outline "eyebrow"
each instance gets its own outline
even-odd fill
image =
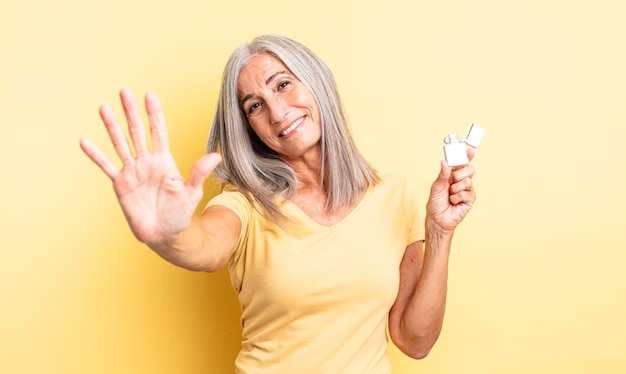
[[[268,85],[279,75],[287,72],[284,70],[275,73],[271,75],[266,79],[265,84]],[[247,94],[240,102],[240,104],[243,108],[243,106],[247,100],[251,99],[254,95],[252,94]]]

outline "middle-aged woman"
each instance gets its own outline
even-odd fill
[[[236,361],[237,373],[390,373],[390,363],[386,352],[388,335],[405,354],[415,358],[426,357],[441,332],[446,300],[449,256],[454,230],[476,201],[472,181],[475,169],[470,165],[451,168],[442,160],[440,172],[432,186],[423,218],[412,186],[403,178],[377,173],[365,160],[353,142],[332,74],[324,63],[304,45],[284,36],[264,35],[234,51],[225,68],[217,111],[211,130],[207,154],[195,163],[186,182],[181,176],[169,151],[166,125],[159,100],[153,92],[144,97],[150,124],[152,147],[150,151],[134,95],[126,88],[120,93],[132,143],[131,147],[108,106],[101,106],[101,116],[123,166],[120,171],[91,141],[80,139],[84,152],[109,176],[134,236],[169,262],[191,270],[212,272],[227,265],[242,306],[243,344]],[[203,183],[212,173],[225,183],[222,192],[212,199],[200,216],[193,214],[202,198]],[[470,160],[475,152],[468,150]]]

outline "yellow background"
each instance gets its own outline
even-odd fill
[[[0,4],[0,217],[1,222],[0,277],[0,373],[229,373],[240,341],[239,307],[224,270],[212,275],[188,272],[166,263],[134,240],[126,225],[107,178],[79,151],[78,138],[85,135],[113,155],[96,110],[101,103],[110,102],[121,116],[116,92],[125,85],[141,95],[149,88],[160,93],[170,128],[172,150],[184,175],[203,151],[216,100],[219,77],[232,48],[260,33],[282,33],[298,39],[318,53],[334,70],[359,147],[378,169],[410,177],[424,200],[442,154],[442,138],[452,131],[464,136],[472,121],[482,124],[487,130],[476,159],[478,203],[456,234],[451,265],[449,300],[444,330],[431,355],[422,361],[408,360],[391,347],[395,373],[626,373],[626,100],[626,3],[620,0],[446,1],[261,1],[5,0]]]

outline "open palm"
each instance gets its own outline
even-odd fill
[[[202,184],[222,158],[217,154],[204,155],[194,165],[187,182],[183,179],[169,150],[167,129],[159,98],[153,93],[146,94],[145,102],[149,120],[153,151],[149,150],[147,138],[134,96],[131,91],[124,89],[120,94],[135,154],[134,157],[129,143],[117,122],[109,106],[103,105],[100,109],[100,114],[116,152],[123,165],[120,171],[103,152],[89,140],[83,138],[80,142],[81,147],[93,162],[97,164],[112,181],[118,200],[132,231],[137,239],[151,246],[159,246],[172,240],[188,226],[203,194]]]

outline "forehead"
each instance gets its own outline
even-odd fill
[[[262,85],[266,85],[268,79],[277,73],[283,72],[291,74],[291,73],[284,63],[277,58],[267,53],[254,54],[245,66],[241,70],[237,81],[239,90],[245,89],[249,84]]]

